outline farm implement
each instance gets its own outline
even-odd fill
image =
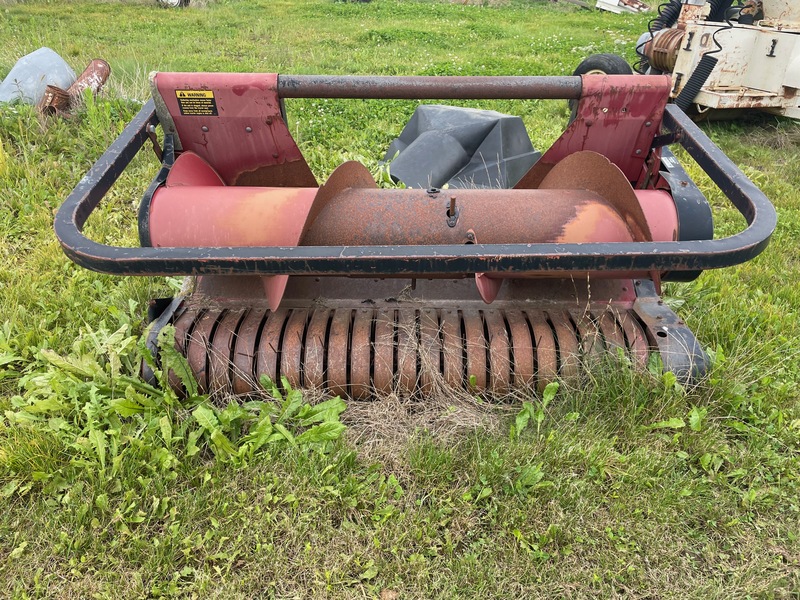
[[[758,109],[796,119],[800,117],[800,99],[797,94],[800,78],[800,6],[796,0],[750,0],[734,3],[730,0],[669,0],[662,3],[646,34],[640,37],[636,47],[641,59],[637,68],[642,72],[671,74],[673,82],[672,94],[676,103],[685,110],[692,110],[701,115],[711,111]]]
[[[654,356],[683,382],[702,376],[708,358],[688,326],[659,298],[662,281],[689,281],[705,269],[726,267],[752,259],[766,247],[777,220],[768,198],[676,107],[667,103],[672,86],[670,76],[457,77],[285,76],[262,74],[157,73],[152,76],[153,97],[74,189],[57,214],[54,228],[68,257],[88,269],[121,275],[191,275],[192,284],[182,296],[152,302],[150,344],[165,325],[174,324],[176,346],[185,356],[203,392],[244,395],[257,390],[260,376],[361,399],[386,393],[424,394],[442,385],[498,398],[514,388],[540,388],[556,378],[575,378],[593,362],[612,355],[644,368]],[[356,162],[342,163],[320,186],[289,132],[283,100],[293,98],[439,99],[576,99],[575,119],[512,188],[379,188],[367,168]],[[150,140],[162,167],[145,193],[138,214],[140,248],[112,247],[90,240],[81,233],[87,219],[136,154]],[[680,144],[746,219],[748,227],[729,237],[714,240],[710,205],[666,146]]]

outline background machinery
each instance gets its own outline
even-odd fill
[[[794,0],[751,0],[735,3],[731,0],[670,0],[659,5],[657,16],[651,20],[648,31],[639,38],[636,48],[640,60],[634,67],[637,72],[648,74],[668,73],[672,78],[671,97],[683,110],[702,115],[711,111],[729,111],[716,116],[735,116],[735,109],[758,109],[794,118],[800,117],[800,4]],[[579,67],[576,74],[598,71],[609,73],[629,73],[630,69],[622,58],[611,55],[596,55],[586,59]]]
[[[685,110],[694,105],[699,113],[714,109],[743,109],[756,108],[795,118],[800,118],[800,18],[800,4],[793,0],[750,0],[734,7],[729,0],[672,0],[661,7],[659,16],[652,23],[650,32],[636,45],[645,60],[639,70],[672,73],[673,82],[672,95],[679,106]]]

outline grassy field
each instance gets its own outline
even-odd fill
[[[195,395],[188,402],[138,381],[139,338],[148,299],[176,293],[178,279],[113,278],[77,268],[63,256],[51,228],[55,209],[147,97],[147,73],[153,70],[265,71],[346,74],[568,74],[588,53],[617,52],[633,59],[633,45],[648,17],[583,11],[567,3],[516,0],[470,3],[423,0],[374,0],[369,4],[322,0],[194,0],[186,10],[162,10],[149,0],[0,1],[0,78],[27,52],[49,45],[79,71],[95,56],[111,63],[113,76],[100,99],[90,100],[70,119],[41,119],[30,106],[0,106],[0,571],[0,598],[208,597],[545,598],[800,598],[800,196],[800,125],[769,116],[704,124],[705,131],[776,203],[780,223],[769,249],[752,262],[667,288],[667,301],[678,308],[715,361],[708,377],[689,390],[658,374],[597,368],[584,384],[495,406],[464,397],[380,401],[319,406],[295,391],[280,400],[222,407]],[[344,159],[359,159],[377,173],[378,161],[413,112],[416,102],[288,101],[289,124],[317,176],[323,178]],[[112,243],[135,243],[135,205],[158,165],[143,152],[88,226],[92,237]],[[546,148],[567,122],[566,102],[469,102],[522,116],[536,147]],[[744,222],[694,166],[690,168],[713,204],[718,237],[736,232]]]

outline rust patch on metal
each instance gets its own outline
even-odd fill
[[[85,90],[90,89],[93,95],[97,95],[100,91],[108,79],[111,73],[111,68],[108,62],[102,59],[93,59],[75,81],[67,90],[73,103],[82,97]]]
[[[623,330],[614,316],[612,312],[608,310],[602,313],[598,321],[598,326],[604,337],[607,348],[611,353],[616,353],[618,349],[622,349],[623,352],[627,352]]]
[[[328,351],[328,367],[327,372],[329,389],[333,395],[348,396],[348,364],[350,348],[350,329],[352,317],[352,311],[344,309],[334,310],[334,312],[330,327]]]
[[[424,245],[518,243],[554,242],[562,236],[564,225],[576,219],[576,214],[582,207],[598,205],[617,207],[613,199],[607,199],[595,191],[575,187],[571,189],[533,190],[459,190],[459,220],[453,228],[447,224],[448,201],[429,196],[424,190],[408,189],[370,190],[347,188],[328,201],[302,237],[302,245],[317,246]],[[635,200],[637,194],[627,185]],[[547,206],[547,211],[542,211],[541,206]]]
[[[304,385],[309,388],[316,389],[322,389],[325,383],[324,365],[327,350],[326,339],[327,330],[330,314],[329,310],[321,308],[313,311],[308,327],[304,352]]]
[[[378,310],[375,322],[374,349],[374,389],[380,393],[388,393],[392,391],[394,375],[394,356],[395,342],[394,338],[395,324],[395,310]]]
[[[553,332],[548,323],[548,316],[542,311],[526,311],[533,334],[537,368],[536,373],[539,393],[543,391],[546,385],[554,381],[558,375],[558,353]]]
[[[522,311],[514,308],[491,309],[417,308],[406,306],[397,309],[298,307],[271,312],[239,306],[184,310],[176,319],[176,346],[184,351],[203,394],[249,394],[260,389],[256,379],[264,374],[280,385],[279,379],[284,376],[292,387],[310,387],[360,400],[395,391],[403,396],[432,394],[443,385],[493,397],[502,397],[516,388],[535,387],[540,391],[559,377],[575,383],[593,364],[609,354],[616,357],[621,349],[638,368],[646,368],[649,356],[667,328],[659,326],[660,320],[643,328],[633,308],[611,305],[583,311],[567,308]],[[171,383],[179,389],[177,377]]]
[[[330,200],[348,188],[367,189],[377,189],[377,185],[368,169],[358,161],[347,161],[333,171],[325,184],[321,186],[315,196],[311,207],[307,214],[305,224],[301,235],[301,239],[305,238],[311,224],[316,220],[320,213]]]
[[[367,399],[372,393],[370,377],[372,340],[372,326],[374,313],[373,309],[360,309],[356,311],[353,324],[350,359],[351,363],[351,371],[350,380],[352,397],[356,399]]]
[[[418,347],[417,334],[417,316],[415,310],[401,310],[398,315],[397,328],[397,385],[399,394],[408,395],[413,393],[417,386],[417,351]]]
[[[241,323],[234,343],[233,377],[232,388],[234,394],[241,395],[253,392],[258,387],[253,370],[256,351],[255,345],[265,314],[263,310],[252,309],[248,311]]]
[[[705,21],[710,11],[710,5],[705,2],[698,5],[686,4],[682,5],[678,20],[678,24],[681,28],[691,21]]]
[[[304,386],[302,375],[302,359],[304,352],[304,340],[308,317],[308,311],[300,309],[292,311],[285,328],[281,347],[280,370],[281,376],[286,378],[292,388]]]
[[[510,342],[513,353],[513,387],[526,387],[533,386],[535,382],[535,369],[534,350],[530,330],[524,314],[520,311],[513,310],[504,312],[510,334]]]
[[[511,388],[511,378],[510,341],[502,314],[495,310],[488,310],[483,312],[488,334],[489,358],[489,385],[492,392],[499,395],[507,393]]]
[[[212,345],[209,349],[209,380],[208,389],[211,394],[226,394],[232,391],[232,379],[230,375],[232,353],[235,333],[238,325],[243,315],[244,310],[233,310],[225,313],[215,329]]]
[[[51,114],[62,115],[68,112],[70,108],[70,97],[67,91],[55,85],[47,85],[43,95],[37,106],[37,110],[44,115]]]
[[[443,356],[443,375],[445,384],[454,388],[461,388],[464,384],[463,366],[464,344],[461,333],[461,319],[458,310],[441,310],[441,317],[442,348]]]
[[[631,358],[639,367],[646,368],[649,355],[649,345],[644,331],[635,316],[630,311],[620,315],[619,319],[625,335]]]
[[[274,186],[306,188],[305,187],[317,187],[317,181],[304,159],[298,159],[292,161],[279,164],[261,166],[253,170],[238,173],[232,181],[233,186]]]
[[[594,192],[611,204],[624,219],[633,236],[634,241],[651,241],[652,237],[646,218],[632,187],[622,171],[601,154],[589,151],[581,151],[564,158],[551,170],[541,183],[540,189],[580,189]],[[597,234],[601,235],[602,229],[596,229]]]
[[[187,309],[181,313],[174,323],[175,331],[175,342],[176,348],[182,355],[187,356],[187,347],[189,334],[196,320],[200,314],[200,311],[195,309]],[[173,389],[181,390],[183,386],[180,380],[174,371],[170,370],[168,374],[168,380]]]
[[[212,332],[220,313],[213,311],[205,311],[197,321],[188,338],[186,352],[187,361],[198,383],[198,388],[201,393],[205,393],[209,390],[208,369],[209,356],[214,353],[211,343]]]
[[[643,52],[647,57],[648,61],[652,66],[661,71],[672,72],[677,61],[678,54],[684,34],[684,30],[676,28],[660,31],[656,38],[646,43]]]
[[[420,360],[420,391],[424,394],[430,393],[433,389],[435,383],[441,372],[440,361],[442,350],[439,321],[437,311],[432,309],[422,309],[420,313],[420,346],[419,350]]]
[[[590,363],[600,358],[605,350],[604,342],[600,331],[593,319],[591,314],[584,312],[570,311],[572,321],[577,329],[582,360],[586,363]]]
[[[466,350],[466,374],[468,384],[475,389],[485,389],[487,385],[487,369],[486,342],[482,314],[476,310],[463,311],[464,342]]]
[[[288,315],[288,311],[282,309],[275,312],[270,312],[263,328],[257,351],[256,364],[256,377],[260,382],[260,378],[265,375],[271,379],[274,383],[280,383],[277,379],[278,371],[278,360],[280,344],[280,336]]]
[[[565,311],[560,312],[548,312],[548,317],[553,329],[558,346],[559,360],[559,375],[564,379],[568,381],[575,382],[579,374],[581,360],[579,344],[571,322],[569,313]]]

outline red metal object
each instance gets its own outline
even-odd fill
[[[163,186],[154,193],[149,212],[149,228],[152,245],[156,247],[188,247],[200,245],[215,247],[238,246],[296,246],[300,242],[307,218],[318,192],[318,188],[259,188],[225,187],[222,179],[208,163],[195,153],[186,151],[177,158]],[[261,277],[265,293],[273,310],[278,308],[288,279],[286,275]],[[279,222],[281,227],[270,226]]]
[[[641,326],[642,315],[655,323],[647,331],[655,338],[659,329],[673,327],[674,323],[654,313],[637,313],[642,302],[633,292],[634,281],[555,282],[517,281],[504,288],[494,307],[487,309],[468,280],[463,280],[451,290],[434,281],[418,282],[418,288],[402,300],[398,283],[348,280],[326,282],[329,297],[321,301],[312,288],[300,285],[289,289],[285,308],[272,313],[263,301],[243,299],[212,301],[200,290],[186,301],[188,308],[176,322],[176,341],[189,339],[188,356],[203,391],[244,394],[257,391],[262,374],[274,380],[285,376],[292,386],[310,387],[361,399],[380,393],[396,392],[402,395],[433,392],[439,385],[467,389],[500,397],[514,388],[534,387],[541,390],[558,376],[577,382],[585,366],[619,350],[634,363],[643,365],[656,342]],[[337,299],[345,289],[354,299]],[[396,296],[374,301],[369,296]]]
[[[689,176],[666,167],[658,148],[669,77],[499,78],[402,78],[287,76],[248,74],[156,74],[153,79],[154,105],[124,137],[90,178],[92,190],[77,189],[58,216],[57,229],[71,257],[94,266],[107,259],[94,243],[82,241],[80,228],[118,173],[151,132],[149,126],[160,122],[165,131],[162,169],[146,195],[140,215],[141,249],[117,249],[115,267],[122,272],[199,274],[194,293],[158,318],[159,323],[175,322],[177,341],[205,392],[245,394],[257,389],[261,376],[362,399],[377,393],[424,394],[446,385],[499,396],[516,387],[542,388],[557,377],[577,378],[586,364],[621,350],[634,364],[645,365],[651,352],[660,351],[665,366],[685,381],[703,369],[705,359],[700,346],[682,322],[657,300],[656,290],[662,271],[707,267],[697,252],[719,262],[757,253],[767,242],[771,215],[752,185],[678,116],[671,115],[665,129],[688,140],[687,149],[725,190],[756,231],[701,246],[704,234],[679,230],[688,220],[671,196]],[[534,97],[580,98],[575,121],[514,190],[379,190],[366,167],[346,162],[319,188],[287,129],[280,102],[286,97],[443,98],[525,98]]]
[[[326,381],[324,368],[326,359],[327,345],[326,341],[327,327],[330,317],[330,311],[326,309],[319,309],[312,312],[306,335],[304,362],[304,386],[313,389],[320,389],[324,387]]]
[[[554,144],[519,182],[516,188],[536,188],[553,166],[570,154],[583,150],[591,150],[604,156],[619,168],[631,183],[639,182],[645,161],[650,154],[653,139],[657,135],[671,87],[670,76],[654,76],[643,78],[638,75],[606,77],[589,76],[583,75],[583,93],[578,103],[576,118]]]
[[[97,95],[110,76],[111,72],[110,64],[102,59],[93,59],[73,84],[69,87],[67,91],[71,99],[80,98],[86,89],[90,89],[93,95]]]
[[[67,90],[53,85],[47,85],[43,96],[36,108],[43,114],[49,114],[66,115],[74,105],[80,101],[83,93],[87,89],[91,89],[94,96],[98,93],[109,77],[111,70],[109,64],[101,59],[93,59],[83,72]]]
[[[170,134],[165,137],[165,150],[171,147],[176,126],[156,88],[153,100],[147,103],[65,201],[55,218],[55,229],[66,255],[79,264],[96,271],[123,275],[253,275],[296,274],[306,276],[371,275],[378,273],[409,276],[447,276],[464,272],[498,272],[516,270],[554,274],[578,271],[666,271],[677,274],[735,265],[757,256],[767,245],[776,223],[776,212],[767,198],[677,107],[667,106],[662,124],[651,124],[667,132],[654,141],[657,145],[678,142],[719,187],[745,219],[748,226],[735,235],[712,240],[703,226],[698,236],[682,236],[674,242],[656,242],[537,244],[492,244],[448,246],[300,247],[150,248],[146,231],[142,231],[145,248],[114,247],[94,242],[81,233],[87,219],[142,146],[151,136],[151,129],[160,123]],[[584,82],[618,78],[600,75],[583,77],[505,78],[481,78],[476,86],[449,77],[397,78],[387,83],[387,78],[292,76],[279,79],[282,97],[303,97],[308,80],[324,83],[318,91],[328,97],[368,97],[381,98],[404,97],[412,89],[435,89],[442,98],[465,97],[466,90],[477,97],[529,98],[534,97],[579,98]],[[677,175],[670,179],[671,190],[688,201],[682,204],[688,214],[710,224],[702,208],[706,202],[697,203],[672,184],[687,184],[688,175]],[[636,186],[651,187],[658,167],[657,150],[653,150]],[[639,82],[659,84],[661,76],[641,76]],[[159,185],[161,174],[168,169],[170,152],[165,152],[165,165],[152,187]],[[204,74],[202,78],[215,79],[216,74]],[[357,91],[366,82],[362,93]]]
[[[246,185],[308,187],[316,186],[316,181],[288,130],[281,111],[281,101],[277,93],[277,75],[273,74],[193,73],[156,73],[153,78],[153,91],[158,103],[163,103],[170,120],[162,123],[167,133],[175,133],[180,141],[180,149],[194,152],[212,165],[227,185]]]
[[[249,392],[258,384],[254,378],[254,368],[256,352],[255,345],[258,336],[264,323],[265,315],[256,309],[249,309],[241,322],[234,336],[234,348],[231,369],[231,383],[233,394],[242,395]],[[176,324],[176,331],[180,328]]]
[[[43,114],[63,114],[69,111],[71,103],[69,93],[65,90],[57,86],[51,85],[47,85],[43,96],[37,105],[37,110]]]
[[[225,186],[224,182],[217,172],[204,160],[195,153],[190,151],[186,151],[177,157],[167,176],[165,183],[165,187],[194,186]]]
[[[459,190],[450,195],[457,199],[458,213],[453,227],[448,222],[449,200],[437,192],[409,189],[378,190],[370,178],[371,189],[347,172],[348,181],[338,181],[337,170],[323,188],[219,187],[219,180],[207,164],[190,152],[179,156],[164,186],[155,192],[150,209],[149,230],[154,247],[208,246],[213,247],[235,246],[343,245],[497,243],[556,241],[569,242],[645,240],[672,241],[677,235],[677,214],[668,192],[655,190],[633,190],[609,161],[593,152],[577,152],[542,179],[540,190]],[[268,223],[281,223],[282,228],[267,227]],[[653,237],[651,227],[660,233]]]
[[[616,166],[594,152],[576,152],[548,171],[537,190],[458,190],[446,198],[437,191],[411,190],[378,190],[365,168],[349,162],[338,169],[322,188],[281,188],[221,186],[221,179],[209,165],[194,153],[186,152],[177,159],[163,187],[154,192],[149,214],[150,242],[156,247],[311,246],[577,242],[671,241],[677,238],[677,214],[668,192],[654,190],[634,191]],[[524,272],[475,274],[476,284],[485,302],[491,303],[498,294],[503,279],[534,276]],[[274,311],[278,307],[288,280],[286,276],[263,277],[265,292]],[[456,219],[452,220],[453,204],[457,206]]]

